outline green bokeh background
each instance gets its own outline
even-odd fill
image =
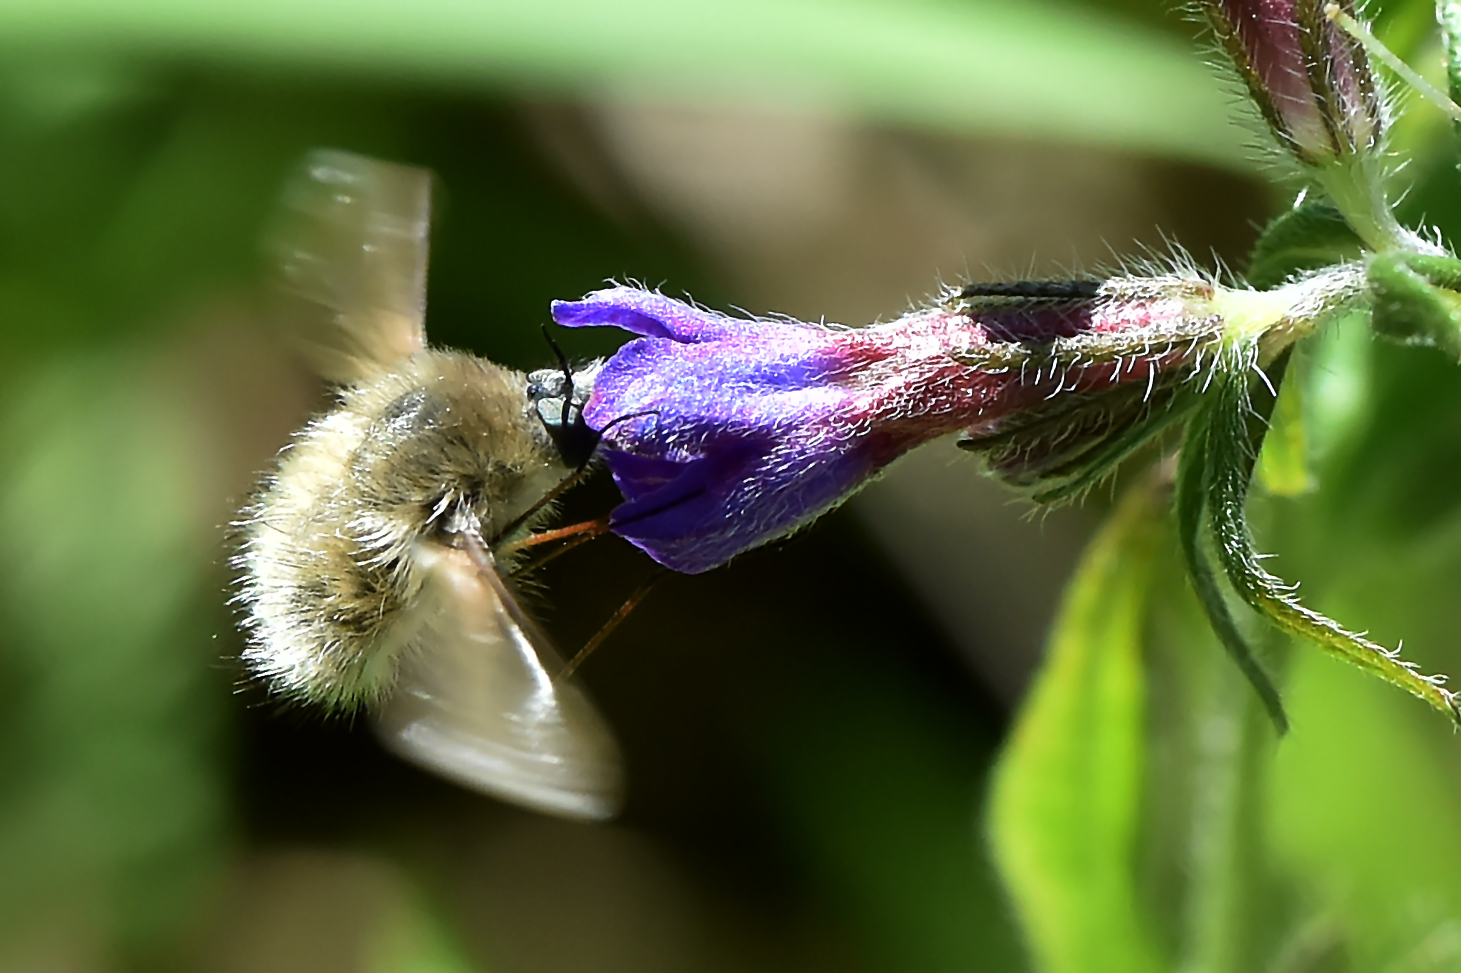
[[[1461,742],[1421,704],[1299,647],[1288,656],[1292,736],[1274,745],[1188,604],[1159,497],[1138,493],[1090,550],[1000,781],[991,828],[986,785],[1082,539],[1111,496],[1036,522],[940,442],[808,533],[707,576],[666,581],[584,672],[629,753],[632,796],[623,822],[599,828],[550,821],[462,792],[384,757],[367,729],[283,708],[241,680],[222,529],[271,455],[323,398],[274,335],[260,239],[285,176],[309,148],[331,146],[432,168],[439,175],[428,327],[433,338],[521,368],[543,365],[547,303],[630,277],[719,306],[867,322],[963,274],[1058,273],[1181,241],[1203,261],[1241,266],[1260,224],[1286,201],[1254,127],[1229,121],[1239,101],[1205,63],[1194,27],[1153,1],[751,0],[268,2],[0,0],[0,951],[0,970],[51,971],[1147,970],[1461,970]],[[1435,354],[1378,345],[1353,321],[1304,350],[1303,408],[1317,491],[1255,504],[1263,542],[1317,606],[1436,670],[1461,673],[1452,590],[1461,578],[1461,372]],[[552,565],[538,607],[563,645],[582,644],[649,568],[637,553],[608,540]],[[1397,125],[1405,217],[1461,229],[1455,146],[1442,121],[1418,106]],[[1380,33],[1427,72],[1441,64],[1429,5],[1391,0],[1377,9]],[[611,485],[585,487],[566,513],[594,517],[615,501]],[[564,339],[575,356],[607,352],[613,336],[578,332]]]

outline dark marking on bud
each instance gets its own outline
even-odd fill
[[[1077,301],[1098,297],[1103,281],[1088,279],[1070,280],[1034,280],[1003,282],[978,282],[965,285],[958,293],[959,299],[1000,298],[1043,301]]]

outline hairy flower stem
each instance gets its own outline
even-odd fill
[[[1358,157],[1341,164],[1333,164],[1317,171],[1318,181],[1366,247],[1375,252],[1402,251],[1442,256],[1446,251],[1399,224],[1387,199],[1384,188],[1384,176],[1378,160],[1371,157]]]

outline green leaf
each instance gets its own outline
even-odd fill
[[[1262,701],[1277,731],[1282,735],[1287,729],[1287,720],[1278,691],[1256,658],[1228,608],[1221,586],[1203,549],[1204,528],[1208,517],[1213,470],[1212,441],[1217,404],[1211,402],[1191,420],[1183,444],[1177,478],[1176,515],[1179,541],[1192,585],[1206,615],[1222,645]]]
[[[1257,473],[1264,488],[1272,495],[1290,497],[1311,492],[1317,484],[1309,459],[1309,446],[1304,412],[1303,381],[1291,379],[1282,385],[1271,415],[1269,431],[1264,438],[1258,461]]]
[[[1136,851],[1144,772],[1145,683],[1141,646],[1151,571],[1163,534],[1160,492],[1149,485],[1132,490],[1090,547],[1068,589],[1050,640],[1047,659],[996,771],[990,811],[991,836],[996,861],[1017,906],[1039,968],[1050,973],[1100,971],[1134,973],[1165,968],[1154,935],[1142,913],[1136,881]]]
[[[1249,973],[1254,970],[1294,970],[1269,965],[1276,945],[1291,933],[1293,911],[1285,889],[1271,882],[1264,859],[1261,812],[1267,759],[1290,738],[1276,736],[1258,694],[1220,647],[1212,625],[1192,591],[1175,551],[1164,551],[1153,579],[1145,653],[1149,685],[1149,714],[1145,724],[1149,770],[1141,832],[1142,895],[1152,917],[1175,947],[1174,970],[1208,973]],[[1268,659],[1275,659],[1284,637],[1270,629],[1262,646]]]
[[[1359,257],[1362,244],[1340,212],[1328,202],[1308,200],[1274,218],[1265,228],[1250,256],[1247,280],[1255,288],[1264,290],[1276,287],[1295,275]]]
[[[74,48],[95,55],[183,57],[339,71],[439,83],[523,87],[544,93],[699,101],[744,101],[799,105],[923,126],[1103,144],[1250,171],[1253,166],[1244,131],[1230,123],[1231,99],[1192,48],[1170,35],[1112,14],[1050,2],[991,0],[964,3],[824,0],[537,0],[422,0],[409,4],[373,0],[256,0],[250,4],[194,0],[12,0],[0,6],[0,34],[9,52]]]
[[[1186,830],[1180,861],[1187,880],[1181,898],[1180,969],[1217,973],[1243,973],[1268,966],[1256,961],[1273,937],[1273,917],[1266,911],[1277,899],[1265,880],[1261,844],[1261,807],[1263,772],[1277,741],[1260,701],[1238,673],[1193,626],[1201,623],[1196,611],[1181,612],[1180,605],[1171,620],[1186,622],[1187,644],[1181,648],[1201,657],[1187,660],[1189,681],[1181,693],[1187,709],[1179,726],[1163,728],[1181,735],[1187,744],[1181,751],[1188,765],[1179,773],[1152,783],[1154,788],[1180,787],[1185,774],[1189,798],[1185,816]],[[1152,747],[1166,743],[1153,731]]]

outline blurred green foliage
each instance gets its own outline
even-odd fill
[[[551,299],[581,295],[607,277],[665,281],[713,305],[732,288],[654,219],[613,219],[545,163],[516,106],[523,98],[646,98],[688,103],[779,104],[961,134],[1105,146],[1252,172],[1251,135],[1227,120],[1235,101],[1204,66],[1184,26],[1155,2],[829,2],[263,2],[11,0],[0,5],[0,852],[0,970],[251,969],[229,935],[283,893],[249,870],[269,850],[303,844],[392,860],[363,955],[313,968],[424,971],[545,968],[492,957],[493,914],[517,915],[462,877],[496,835],[531,826],[390,764],[358,728],[317,726],[237,692],[220,526],[301,407],[285,361],[255,348],[268,316],[257,245],[285,173],[309,149],[324,144],[434,168],[443,187],[431,278],[431,336],[522,367],[546,360],[537,329]],[[1200,618],[1182,579],[1163,497],[1140,488],[1093,544],[1055,628],[1048,660],[999,764],[987,823],[981,795],[1003,716],[947,662],[917,603],[865,544],[818,533],[738,562],[721,588],[671,587],[639,667],[599,688],[639,767],[627,826],[696,874],[680,882],[717,914],[694,968],[1276,971],[1419,971],[1461,969],[1461,744],[1416,701],[1306,650],[1274,645],[1294,730],[1279,744]],[[1292,406],[1304,434],[1271,460],[1273,495],[1254,501],[1262,541],[1320,610],[1405,649],[1428,670],[1461,673],[1452,598],[1461,578],[1461,373],[1437,354],[1376,344],[1352,321],[1305,347]],[[1461,232],[1461,203],[1449,126],[1417,108],[1397,128],[1396,150],[1413,160],[1403,213]],[[1394,1],[1378,12],[1382,34],[1427,67],[1436,51],[1429,3]],[[586,631],[613,606],[619,561],[577,576]],[[548,900],[544,956],[592,924],[563,896]],[[654,938],[657,906],[612,922]],[[197,335],[219,320],[252,337],[211,345]],[[588,853],[575,882],[622,874]],[[578,969],[615,969],[612,950],[593,948]],[[593,338],[575,336],[575,355],[605,351]]]

